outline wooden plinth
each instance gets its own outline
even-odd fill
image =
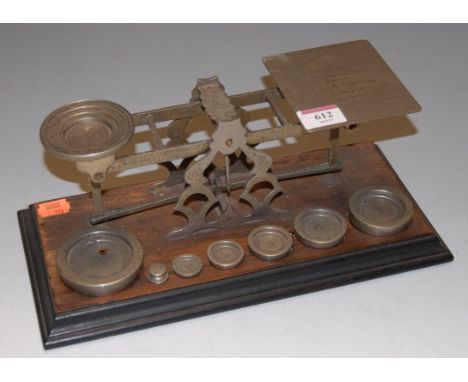
[[[293,232],[293,217],[307,207],[322,206],[334,208],[347,217],[347,203],[353,191],[368,185],[388,185],[406,193],[414,203],[415,210],[411,225],[402,233],[387,237],[374,237],[361,233],[350,224],[343,242],[335,247],[327,249],[312,249],[294,239],[292,253],[279,261],[266,262],[248,254],[239,267],[231,270],[219,270],[209,265],[206,250],[214,240],[231,239],[238,241],[248,253],[247,235],[258,223],[175,241],[166,240],[166,236],[170,230],[185,223],[184,218],[173,214],[173,204],[115,220],[112,224],[135,234],[142,243],[144,250],[144,263],[138,279],[125,291],[102,297],[86,297],[72,291],[60,279],[57,273],[55,260],[57,248],[67,236],[79,229],[89,226],[88,220],[93,208],[90,194],[85,194],[66,198],[70,205],[70,212],[60,215],[42,218],[37,215],[38,203],[18,212],[18,216],[43,340],[45,348],[49,348],[239,307],[377,277],[452,260],[451,254],[409,194],[378,148],[371,143],[338,148],[338,156],[344,167],[340,173],[313,176],[280,182],[285,192],[273,202],[273,206],[290,211],[290,216],[279,220],[271,219],[268,223],[280,225]],[[148,191],[152,183],[111,190],[104,195],[105,207],[111,208],[148,200],[154,197]],[[172,272],[171,263],[175,256],[188,251],[202,257],[205,266],[199,276],[188,279],[180,278]],[[273,170],[286,170],[326,161],[326,150],[275,158]],[[165,262],[169,271],[169,280],[160,286],[147,281],[147,269],[152,262]]]

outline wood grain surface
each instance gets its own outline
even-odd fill
[[[62,282],[57,272],[55,259],[57,249],[66,238],[78,230],[89,226],[89,217],[93,210],[91,194],[84,194],[65,198],[70,204],[70,212],[55,216],[41,217],[36,214],[37,224],[55,310],[60,313],[112,302],[119,302],[136,297],[256,272],[283,266],[341,254],[372,247],[385,245],[434,233],[432,228],[416,204],[412,221],[408,228],[399,234],[387,237],[373,237],[360,232],[349,223],[347,204],[352,193],[362,187],[372,185],[387,185],[395,188],[410,196],[377,147],[372,142],[338,148],[338,156],[343,165],[343,170],[337,173],[305,177],[281,182],[284,193],[274,200],[273,206],[289,211],[289,215],[279,220],[271,219],[266,223],[280,225],[293,232],[293,217],[305,208],[319,206],[334,208],[345,216],[348,222],[348,230],[342,243],[330,249],[316,249],[308,247],[294,239],[292,252],[285,258],[271,262],[263,261],[248,253],[247,236],[259,223],[241,226],[208,234],[198,235],[182,240],[170,241],[165,238],[171,230],[186,223],[182,216],[173,214],[174,205],[168,205],[125,217],[109,223],[127,230],[137,236],[144,249],[144,262],[139,277],[130,287],[118,293],[102,297],[87,297],[74,292]],[[220,270],[209,265],[206,250],[212,242],[221,239],[235,239],[244,249],[246,255],[243,261],[237,268],[230,270]],[[105,208],[118,207],[152,199],[155,195],[149,194],[152,182],[128,187],[110,190],[103,195]],[[179,277],[172,272],[171,260],[181,253],[193,253],[199,255],[205,264],[199,276],[187,279]],[[303,166],[326,161],[327,150],[274,158],[273,171],[299,168]],[[169,272],[168,282],[156,286],[147,280],[147,269],[153,262],[161,262],[167,265]],[[158,191],[163,194],[165,189],[159,185]],[[41,202],[33,205],[36,212]],[[234,198],[239,195],[238,191],[231,194]]]

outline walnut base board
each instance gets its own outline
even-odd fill
[[[420,221],[413,229],[410,236],[400,235],[389,242],[375,238],[370,238],[366,247],[353,248],[354,241],[343,245],[341,252],[321,257],[311,256],[310,260],[293,263],[288,260],[281,264],[248,272],[167,289],[156,292],[138,295],[136,286],[132,295],[103,302],[99,300],[94,304],[78,301],[80,296],[73,297],[82,305],[72,308],[62,308],[57,303],[57,297],[63,288],[50,272],[50,256],[46,256],[47,246],[42,239],[45,225],[38,222],[36,204],[18,212],[18,216],[39,323],[44,346],[47,349],[199,316],[255,304],[375,278],[450,261],[453,256],[419,209],[415,203]],[[359,157],[379,159],[375,171],[387,171],[388,182],[400,182],[376,146],[368,144],[341,149],[345,157],[355,158],[359,166]]]

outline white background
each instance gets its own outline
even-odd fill
[[[468,101],[468,27],[444,25],[282,25],[88,26],[1,26],[0,31],[0,107],[2,182],[0,293],[0,355],[5,356],[296,356],[468,356],[468,262],[465,249],[468,243],[467,162],[466,144],[468,140],[466,117]],[[82,192],[72,166],[64,166],[45,155],[37,137],[40,125],[47,114],[60,105],[82,98],[101,98],[115,101],[133,112],[187,102],[197,77],[218,74],[230,94],[263,88],[262,77],[268,73],[261,62],[262,56],[362,38],[370,40],[424,109],[410,118],[417,132],[378,143],[412,194],[455,256],[455,262],[430,268],[181,322],[48,351],[43,350],[15,212],[33,202]]]

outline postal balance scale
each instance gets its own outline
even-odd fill
[[[270,88],[231,96],[216,76],[198,80],[188,103],[132,114],[116,103],[100,100],[78,101],[59,108],[46,117],[40,130],[40,139],[47,153],[62,160],[74,162],[77,170],[89,177],[92,193],[36,203],[18,213],[19,220],[44,346],[49,348],[345,284],[448,261],[453,257],[374,143],[339,146],[340,131],[373,121],[417,112],[421,108],[368,41],[355,41],[346,43],[268,56],[263,61],[276,84]],[[258,144],[319,132],[327,131],[327,148],[273,157]],[[104,189],[107,176],[150,164],[158,164],[170,170],[166,180]],[[137,126],[147,126],[152,147],[149,151],[122,155],[122,149],[131,142]],[[252,129],[250,105],[267,104],[275,117],[275,126],[261,129]],[[190,140],[187,131],[197,118],[210,128],[210,136],[195,141]]]

